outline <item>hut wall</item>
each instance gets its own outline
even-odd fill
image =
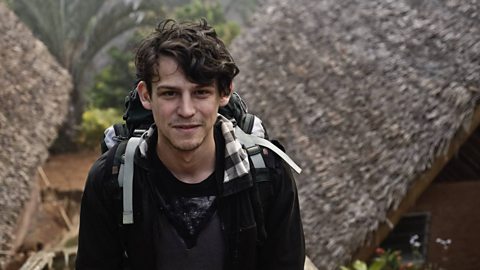
[[[430,186],[428,190],[421,196],[416,205],[410,212],[428,212],[431,216],[429,227],[427,255],[427,262],[438,265],[444,269],[469,270],[475,270],[480,269],[480,250],[477,245],[480,243],[480,236],[478,224],[480,224],[480,214],[477,207],[480,206],[480,181],[458,181],[452,182],[436,183]],[[451,239],[452,243],[447,250],[443,249],[441,245],[435,242],[437,238],[446,239]]]
[[[66,70],[61,67],[50,54],[44,44],[34,38],[30,30],[0,1],[0,99],[2,103],[0,109],[0,176],[0,269],[7,263],[21,237],[18,233],[20,221],[28,218],[21,215],[32,198],[32,192],[35,187],[35,177],[36,169],[43,164],[48,155],[48,148],[57,134],[57,129],[63,121],[68,109],[69,93],[72,89],[71,78]]]
[[[479,76],[480,35],[478,18],[480,2],[450,1],[418,1],[266,0],[256,14],[252,23],[232,44],[232,54],[242,71],[236,79],[236,89],[248,103],[250,111],[260,116],[268,129],[270,137],[284,143],[288,153],[304,170],[297,178],[308,254],[319,269],[338,269],[339,265],[348,263],[359,248],[372,241],[370,236],[385,224],[389,224],[388,213],[397,209],[417,179],[432,167],[435,160],[443,158],[458,131],[469,127],[479,100]]]

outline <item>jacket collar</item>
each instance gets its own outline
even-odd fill
[[[218,114],[216,126],[220,126],[225,143],[224,158],[223,192],[222,193],[224,197],[238,192],[252,186],[253,182],[250,173],[250,166],[247,151],[242,146],[235,135],[234,123],[233,123],[222,115]],[[150,138],[156,134],[156,126],[152,125],[141,137],[141,141],[139,145],[137,154],[139,154],[141,158],[139,165],[149,170],[148,166],[142,166],[147,164],[145,161],[147,157]]]

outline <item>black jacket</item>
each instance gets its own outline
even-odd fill
[[[228,190],[217,198],[218,210],[227,247],[224,270],[277,269],[299,270],[304,268],[305,253],[303,232],[296,186],[290,170],[273,152],[263,151],[264,159],[269,171],[269,177],[260,181],[254,181],[250,178],[237,184],[229,183]],[[141,157],[138,150],[135,159],[133,196],[134,200],[134,225],[121,225],[121,192],[116,183],[117,179],[111,176],[107,163],[108,152],[99,158],[92,167],[88,176],[81,205],[79,238],[76,269],[144,269],[148,270],[157,269],[155,265],[155,233],[161,233],[153,229],[159,210],[152,189],[152,176],[148,160]],[[216,180],[220,187],[224,186],[221,179]],[[254,172],[251,172],[252,178],[256,177]],[[126,260],[125,251],[129,255]]]

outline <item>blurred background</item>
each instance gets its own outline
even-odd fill
[[[125,97],[134,86],[135,79],[133,57],[138,43],[162,19],[197,20],[205,17],[229,47],[241,71],[235,81],[236,89],[246,101],[250,110],[263,120],[270,137],[283,143],[287,152],[304,170],[296,177],[306,239],[307,254],[315,266],[307,264],[305,269],[395,269],[480,270],[480,235],[478,231],[480,196],[480,1],[341,0],[0,0],[0,190],[0,269],[73,269],[80,199],[87,172],[100,153],[99,147],[105,128],[115,123],[121,123]]]
[[[85,147],[95,147],[104,129],[112,123],[121,122],[125,98],[135,83],[134,54],[138,42],[149,34],[160,19],[171,18],[182,20],[197,20],[204,17],[213,25],[221,38],[228,44],[238,35],[257,4],[256,0],[228,1],[196,0],[191,2],[183,0],[141,0],[109,1],[100,0],[74,1],[70,0],[56,1],[24,0],[6,0],[7,5],[32,31],[35,37],[44,42],[50,52],[55,58],[72,76],[73,87],[67,119],[60,130],[60,135],[50,150],[54,152],[63,152]]]
[[[2,147],[9,149],[2,156],[4,172],[1,176],[0,205],[0,269],[18,269],[30,257],[37,255],[26,269],[43,260],[46,268],[55,257],[41,252],[75,246],[81,193],[89,167],[100,155],[100,143],[105,129],[113,123],[123,123],[124,101],[135,82],[134,54],[139,41],[148,35],[160,20],[167,18],[182,20],[198,20],[205,17],[226,44],[230,44],[246,25],[247,21],[258,4],[256,0],[229,1],[193,0],[26,0],[1,0],[0,5],[2,12],[0,36],[3,50],[2,55],[1,84],[4,89],[0,93],[6,105],[2,110]],[[72,259],[68,262],[61,260],[52,266],[56,269],[73,268]],[[32,130],[17,137],[29,138],[24,140],[9,139],[16,129]],[[23,102],[13,104],[15,91],[24,93]],[[21,115],[32,120],[23,121]],[[39,46],[35,39],[44,44]],[[19,147],[23,150],[12,150]]]

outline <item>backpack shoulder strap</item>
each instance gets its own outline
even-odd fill
[[[261,154],[261,148],[255,143],[254,138],[255,136],[250,135],[244,132],[241,128],[237,126],[235,129],[235,134],[239,140],[240,142],[245,148],[253,164],[254,168],[258,169],[262,168],[266,168],[266,167],[265,163]]]
[[[254,115],[249,113],[245,113],[238,124],[240,128],[248,134],[251,134],[253,129],[255,118],[255,116]]]
[[[259,149],[257,154],[250,153],[250,151],[258,151],[256,150],[248,150],[253,149],[255,145],[260,146],[267,148],[277,154],[281,158],[296,172],[300,174],[302,170],[288,155],[279,148],[269,141],[265,139],[252,135],[245,133],[242,129],[237,126],[235,129],[235,134],[240,141],[246,148],[252,161],[255,168],[265,168],[265,165]],[[261,163],[257,160],[261,159]]]
[[[107,159],[107,168],[111,168],[111,173],[112,177],[118,176],[117,177],[118,186],[122,189],[122,207],[123,211],[122,216],[122,224],[133,224],[133,184],[134,162],[134,158],[135,152],[141,140],[139,137],[132,137],[129,139],[121,142],[114,146]]]
[[[262,148],[256,143],[255,138],[260,138],[258,137],[247,133],[237,125],[235,132],[236,136],[247,152],[252,165],[251,167],[250,174],[253,179],[253,185],[251,190],[250,190],[253,213],[257,224],[257,242],[261,247],[267,238],[267,233],[265,225],[265,217],[268,212],[270,198],[273,193],[268,191],[272,186],[270,170],[266,166],[264,158],[262,154]]]
[[[123,251],[122,258],[126,266],[128,263],[128,256],[126,250],[126,227],[121,223],[122,216],[120,215],[122,199],[123,195],[121,191],[122,189],[122,182],[118,180],[120,175],[123,171],[124,163],[124,156],[126,148],[128,141],[124,140],[116,144],[111,148],[107,154],[106,165],[106,176],[110,179],[108,180],[109,186],[108,185],[109,192],[113,194],[112,201],[115,210],[119,210],[115,215],[119,228],[119,236]],[[125,267],[121,269],[129,269],[131,268]]]
[[[115,159],[120,161],[120,165],[118,173],[118,185],[123,188],[123,209],[122,224],[133,224],[133,185],[134,163],[134,158],[135,152],[141,140],[141,137],[132,137],[127,141],[121,142],[115,152]],[[246,133],[237,126],[236,131],[237,137],[246,149],[256,171],[260,171],[263,169],[267,169],[262,155],[260,146],[266,147],[274,152],[279,156],[299,174],[301,171],[300,167],[293,162],[282,150],[269,141]]]
[[[118,176],[118,180],[119,186],[123,188],[123,213],[122,224],[133,224],[133,185],[134,163],[134,158],[135,152],[141,140],[141,137],[131,137],[125,144],[124,152],[123,157],[123,163],[121,163]]]

